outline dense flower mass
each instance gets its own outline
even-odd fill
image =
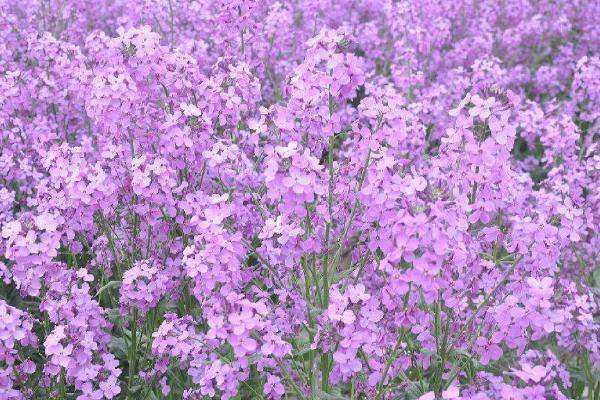
[[[473,400],[600,399],[600,1],[456,0],[276,0],[0,0],[0,399],[116,399]]]

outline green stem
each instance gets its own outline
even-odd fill
[[[60,375],[59,380],[59,398],[62,400],[66,399],[66,385],[65,372],[63,367],[61,367]]]
[[[380,400],[385,392],[384,387],[386,378],[390,368],[392,364],[396,358],[396,355],[404,336],[404,330],[402,329],[398,336],[398,337],[390,355],[390,356],[386,362],[381,378],[377,386],[377,394],[374,400]]]
[[[339,241],[337,250],[332,263],[333,268],[337,268],[341,255],[344,243],[350,230],[355,216],[357,212],[360,201],[357,199],[354,204],[347,222],[346,226],[345,226]],[[369,148],[367,155],[355,193],[359,193],[362,189],[370,160],[371,151]]]
[[[128,366],[129,371],[128,382],[128,388],[130,392],[131,390],[136,373],[137,349],[137,319],[138,313],[136,308],[133,308],[130,324],[131,340],[129,355]]]
[[[285,366],[283,362],[278,359],[276,359],[276,361],[280,369],[283,374],[285,379],[286,379],[294,391],[298,399],[302,400],[306,400],[300,389],[297,385],[293,380],[289,372]]]
[[[329,137],[328,162],[329,177],[328,194],[328,210],[329,218],[326,224],[325,239],[325,252],[323,266],[323,308],[329,307],[329,265],[330,243],[330,237],[333,220],[333,201],[334,179],[334,158],[333,154],[334,150],[334,143],[335,137]],[[321,388],[323,392],[327,393],[329,388],[329,357],[328,353],[322,353],[320,365],[321,373]],[[334,111],[334,105],[333,96],[329,92],[329,115],[332,116]]]
[[[99,224],[104,231],[106,237],[109,245],[109,248],[113,257],[113,261],[115,265],[116,271],[115,275],[116,279],[121,279],[120,263],[117,255],[115,242],[113,236],[112,236],[110,227],[108,223],[102,214],[99,214]]]
[[[440,360],[436,378],[435,383],[435,391],[436,395],[441,395],[443,387],[443,374],[444,374],[446,358],[448,353],[447,351],[449,328],[450,319],[447,314],[445,324],[442,331],[442,338],[438,352]],[[438,294],[438,304],[436,308],[437,312],[438,324],[439,329],[441,329],[441,304],[442,300],[441,291]]]
[[[328,353],[325,353],[321,354],[321,370],[322,374],[321,389],[323,392],[328,393],[329,387],[329,357]]]
[[[329,170],[329,180],[328,203],[329,220],[326,225],[325,242],[325,254],[323,272],[323,294],[324,302],[323,307],[327,308],[329,304],[329,272],[330,236],[332,224],[333,212],[333,196],[334,184],[333,155],[334,139],[330,137],[329,142],[328,160]]]

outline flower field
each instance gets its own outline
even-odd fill
[[[257,400],[600,400],[600,1],[587,0],[0,0],[0,399]]]

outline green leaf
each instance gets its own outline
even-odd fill
[[[293,357],[296,358],[301,357],[309,353],[312,349],[310,348],[310,344],[308,344],[303,346],[298,350],[298,351],[293,354]]]
[[[106,316],[107,318],[113,325],[118,326],[122,326],[123,318],[121,314],[119,309],[115,308],[116,309],[110,309],[106,311]]]
[[[122,358],[127,358],[128,347],[127,343],[124,338],[118,337],[113,336],[110,341],[108,345],[109,351],[113,354],[119,358],[124,359]]]
[[[95,296],[95,297],[99,297],[101,293],[107,290],[114,289],[112,288],[117,289],[121,287],[122,283],[121,281],[111,281],[109,282],[98,290]]]
[[[148,400],[159,400],[159,399],[156,394],[152,391],[150,391],[147,397]]]
[[[417,399],[429,391],[429,384],[425,381],[420,381],[412,384],[406,389],[406,395],[407,393],[409,399]]]
[[[341,272],[334,274],[332,280],[331,278],[331,283],[334,284],[339,282],[346,278],[347,278],[355,271],[360,268],[360,263],[356,263],[356,264],[345,270]]]
[[[341,395],[341,394],[332,394],[324,392],[320,390],[317,390],[315,394],[316,394],[316,399],[321,400],[349,400],[349,398]]]

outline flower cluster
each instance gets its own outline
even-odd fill
[[[122,307],[124,307],[124,313],[126,316],[133,306],[145,313],[156,306],[164,294],[168,294],[176,284],[173,284],[170,278],[170,271],[161,269],[147,260],[143,260],[136,263],[123,274],[119,300]]]
[[[31,360],[24,359],[19,353],[20,347],[37,347],[37,338],[35,334],[32,330],[34,322],[30,315],[20,310],[8,305],[3,299],[0,303],[0,317],[2,324],[2,328],[0,328],[0,360],[3,364],[0,370],[0,394],[3,398],[10,399],[20,399],[31,395],[31,391],[26,386],[26,382],[36,369],[35,363]]]

